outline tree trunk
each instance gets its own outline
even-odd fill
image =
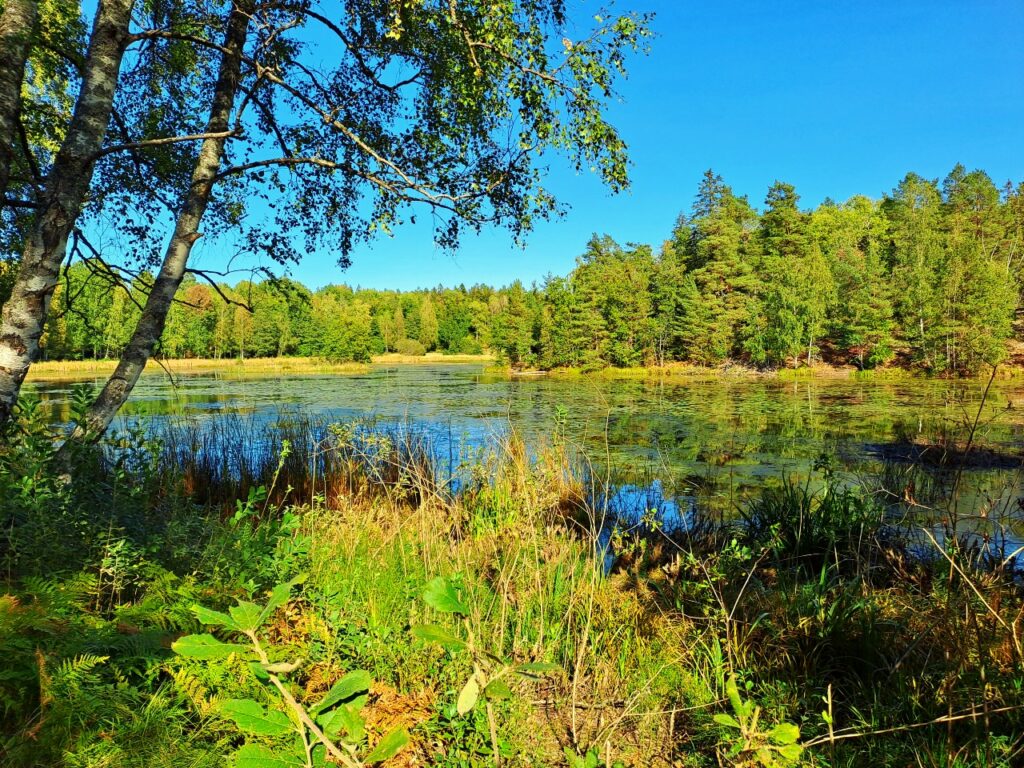
[[[22,85],[26,61],[38,12],[36,0],[7,0],[0,15],[0,207],[2,207],[10,176],[12,161],[15,153],[13,147],[19,117]]]
[[[131,338],[121,356],[118,366],[67,441],[96,441],[106,430],[119,409],[126,401],[161,338],[172,302],[184,276],[192,247],[201,235],[198,229],[209,202],[220,166],[226,138],[206,138],[202,143],[188,191],[183,195],[173,235],[166,250],[163,262]],[[221,62],[206,130],[210,135],[227,133],[241,76],[241,63],[251,12],[251,3],[241,2],[233,4],[225,33],[224,52]]]
[[[79,215],[91,183],[96,153],[102,146],[109,121],[120,68],[128,37],[132,0],[100,0],[91,37],[81,88],[67,134],[49,173],[37,217],[23,249],[19,272],[8,302],[4,305],[0,330],[0,428],[9,421],[28,368],[38,355],[39,345],[70,234]]]

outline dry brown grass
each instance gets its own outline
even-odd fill
[[[147,373],[168,371],[176,375],[211,373],[226,376],[297,374],[359,374],[370,370],[370,364],[355,362],[333,363],[320,358],[304,357],[279,357],[278,358],[216,359],[200,358],[157,360],[151,360],[146,369]],[[117,360],[82,360],[78,361],[41,361],[31,366],[28,380],[56,380],[106,376],[113,372],[117,364]],[[380,365],[435,364],[490,364],[496,359],[490,355],[447,355],[434,352],[419,357],[392,353],[375,356],[372,363]]]
[[[321,359],[300,357],[285,357],[281,358],[215,359],[198,358],[167,360],[150,360],[145,373],[159,373],[167,371],[175,375],[211,373],[227,376],[268,375],[314,373],[334,373],[338,374],[363,373],[369,370],[370,365],[355,362],[333,363]],[[117,364],[117,360],[84,360],[80,361],[45,361],[34,364],[30,369],[28,380],[48,380],[106,376],[113,372]]]

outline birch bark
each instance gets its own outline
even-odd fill
[[[199,227],[209,202],[220,167],[232,113],[241,77],[241,63],[251,15],[251,2],[244,0],[233,4],[225,33],[222,58],[205,133],[217,136],[203,141],[194,169],[190,186],[182,198],[173,234],[167,247],[161,267],[132,336],[121,357],[117,367],[67,442],[98,439],[106,430],[119,409],[127,399],[160,340],[172,302],[185,274],[192,247],[201,236]]]
[[[49,172],[36,219],[23,250],[18,274],[10,298],[4,306],[0,323],[0,428],[10,420],[22,384],[30,366],[38,356],[39,345],[70,234],[80,213],[91,183],[96,154],[102,146],[109,122],[120,69],[127,41],[133,0],[100,0],[93,27],[80,91],[66,137]]]
[[[13,148],[20,108],[20,95],[29,48],[38,13],[36,0],[6,0],[0,16],[0,207],[2,207],[9,180],[14,152]]]

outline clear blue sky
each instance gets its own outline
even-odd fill
[[[330,253],[312,254],[292,274],[312,287],[338,281],[366,287],[407,289],[439,285],[540,281],[547,273],[567,274],[592,232],[607,233],[619,240],[658,244],[666,238],[678,213],[689,207],[702,171],[712,167],[758,207],[775,178],[793,183],[809,208],[828,196],[840,200],[859,193],[880,197],[911,169],[927,177],[943,177],[956,162],[988,171],[997,184],[1024,180],[1024,0],[862,0],[858,2],[699,2],[688,0],[617,0],[616,10],[654,11],[657,36],[650,57],[632,60],[630,78],[619,85],[624,100],[610,114],[631,148],[633,190],[611,197],[596,179],[553,164],[547,186],[572,207],[567,218],[537,226],[525,249],[514,248],[507,233],[496,231],[468,238],[454,257],[435,250],[427,226],[407,227],[352,254],[353,266],[342,272]],[[598,2],[568,0],[578,17],[586,20],[601,7]]]

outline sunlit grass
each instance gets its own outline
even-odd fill
[[[233,358],[211,359],[199,358],[160,360],[151,360],[146,369],[147,373],[169,371],[173,374],[211,373],[223,376],[236,376],[283,374],[329,374],[364,373],[370,370],[370,364],[355,362],[331,362],[320,358],[302,357],[279,357],[275,358]],[[30,368],[28,380],[69,379],[106,376],[113,372],[118,360],[81,360],[77,361],[40,361]],[[486,364],[495,361],[491,355],[450,355],[431,353],[421,356],[413,356],[391,353],[373,357],[373,364]]]

